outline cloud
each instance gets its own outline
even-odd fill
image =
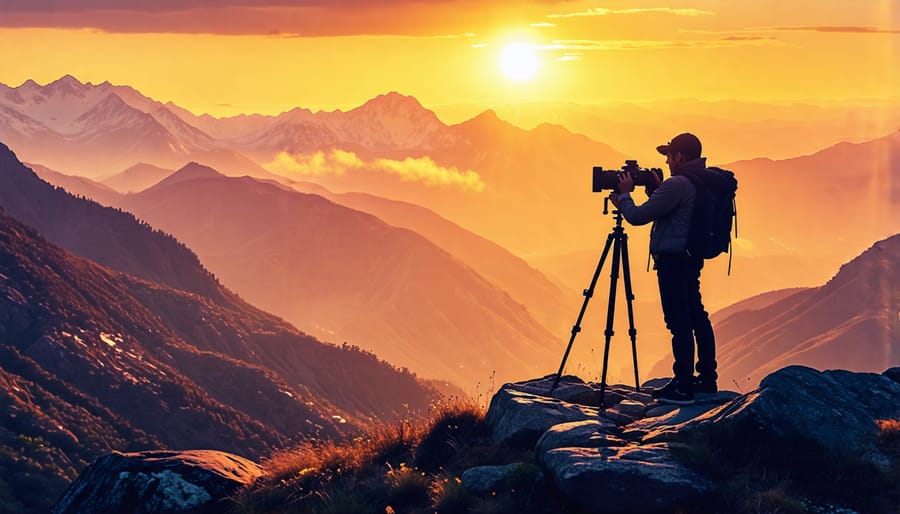
[[[900,29],[871,27],[872,26],[793,26],[789,27],[761,27],[722,31],[710,30],[681,30],[679,32],[699,34],[715,34],[720,35],[727,34],[731,34],[730,38],[737,38],[747,34],[758,34],[784,32],[810,32],[840,34],[900,34]]]
[[[459,25],[445,22],[452,16],[440,15],[447,11],[463,18],[465,11],[452,7],[456,1],[423,3],[412,0],[182,0],[86,0],[72,1],[50,0],[0,0],[0,27],[17,28],[86,28],[112,33],[159,33],[320,37],[362,35],[440,36],[446,34],[458,34]],[[426,21],[413,23],[422,12]]]
[[[768,36],[742,35],[732,35],[720,38],[720,41],[750,42],[757,41],[771,41],[776,39],[774,37]]]
[[[761,31],[799,31],[810,32],[833,33],[879,34],[900,34],[900,29],[884,29],[875,27],[863,26],[797,26],[795,27],[776,27],[757,29]]]
[[[71,1],[49,0],[4,0],[0,8],[1,12],[56,12],[65,11],[72,12],[96,10],[116,10],[138,12],[164,12],[208,8],[249,7],[310,7],[333,6],[344,8],[357,8],[390,4],[399,5],[411,3],[415,0],[247,0],[130,0],[126,2],[119,0],[85,0]]]
[[[363,170],[376,171],[396,176],[404,181],[421,183],[429,186],[440,187],[452,187],[467,191],[481,192],[486,188],[478,173],[470,170],[460,171],[456,167],[446,168],[436,164],[430,157],[414,158],[407,158],[401,161],[388,159],[377,159],[367,162],[361,159],[355,153],[335,149],[327,153],[321,151],[308,155],[292,155],[286,152],[280,152],[272,161],[264,166],[267,170],[284,175],[322,176],[330,174],[340,176],[350,171]]]
[[[768,36],[730,36],[717,39],[705,40],[554,40],[551,45],[541,47],[542,50],[560,50],[568,52],[592,51],[667,49],[700,48],[728,48],[746,45],[766,45],[779,43],[776,38]]]
[[[343,175],[348,168],[342,164],[339,159],[334,159],[332,164],[329,164],[327,157],[323,152],[318,152],[312,155],[295,157],[286,152],[281,152],[275,156],[273,161],[264,165],[267,170],[287,176],[293,175],[314,176],[319,176],[328,174]]]
[[[550,18],[592,17],[595,16],[620,15],[654,13],[663,13],[672,14],[680,16],[692,16],[715,15],[714,12],[690,8],[676,8],[661,7],[657,8],[642,8],[620,9],[594,8],[584,11],[572,13],[559,13],[546,15]]]

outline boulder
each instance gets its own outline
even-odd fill
[[[876,421],[886,419],[900,419],[900,384],[881,374],[852,372],[839,370],[821,372],[804,366],[791,366],[775,372],[763,379],[758,390],[738,397],[731,401],[681,425],[646,436],[645,441],[664,440],[673,435],[686,434],[696,430],[712,433],[744,433],[748,441],[756,440],[788,446],[794,441],[806,441],[829,453],[858,456],[875,464],[883,465],[887,462],[877,445],[878,429]]]
[[[554,449],[568,447],[593,447],[624,446],[628,443],[619,437],[619,430],[614,423],[604,420],[586,420],[559,424],[552,427],[545,432],[537,442],[536,451],[540,460],[545,453]]]
[[[498,445],[527,448],[532,447],[546,430],[555,425],[572,421],[580,421],[597,418],[600,412],[595,408],[573,404],[559,400],[518,391],[506,385],[494,395],[485,418],[487,426],[491,429],[493,442]]]
[[[671,455],[666,443],[650,445],[613,448],[563,448],[551,450],[544,454],[542,460],[546,470],[567,502],[576,505],[585,512],[601,514],[621,514],[641,512],[672,511],[682,505],[711,491],[712,487],[708,481],[677,462]]]
[[[133,453],[113,453],[100,458],[89,466],[69,488],[52,510],[53,514],[109,514],[127,512],[139,512],[144,514],[205,513],[217,512],[215,503],[238,489],[253,483],[262,473],[261,468],[253,462],[238,456],[218,451],[207,450],[179,451],[153,451]]]
[[[481,466],[470,468],[463,472],[461,479],[464,489],[478,495],[486,495],[499,492],[508,487],[513,487],[517,485],[536,486],[544,481],[544,474],[535,464],[519,463],[514,463],[503,466]]]

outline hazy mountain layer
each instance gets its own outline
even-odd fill
[[[174,169],[159,168],[159,167],[144,163],[138,163],[114,175],[104,179],[103,183],[121,193],[128,193],[139,192],[156,183],[174,172]]]
[[[222,280],[252,302],[281,315],[299,327],[327,340],[345,341],[373,351],[386,360],[429,377],[451,379],[462,387],[471,388],[479,381],[486,383],[494,372],[498,381],[549,369],[556,353],[550,333],[532,318],[527,309],[464,264],[415,232],[390,226],[373,216],[341,206],[321,197],[287,190],[248,178],[200,178],[181,180],[176,176],[190,171],[182,170],[162,184],[126,198],[121,206],[153,224],[173,233],[190,245]]]
[[[495,243],[470,232],[424,207],[412,203],[391,200],[364,193],[353,193],[335,194],[320,186],[307,182],[292,185],[297,190],[322,196],[342,205],[372,214],[392,225],[418,232],[474,269],[480,274],[524,304],[543,325],[556,333],[562,321],[569,322],[569,312],[564,309],[566,293],[523,260]]]

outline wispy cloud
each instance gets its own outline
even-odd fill
[[[337,4],[345,8],[362,8],[389,4],[398,5],[411,3],[416,0],[358,0],[344,1],[324,0],[132,0],[125,2],[121,0],[78,0],[77,2],[56,0],[3,0],[0,11],[34,12],[103,10],[114,10],[148,12],[172,11],[194,9],[238,7],[317,7]]]
[[[420,2],[416,0],[115,0],[0,0],[0,27],[17,28],[85,28],[112,33],[161,33],[239,35],[261,35],[279,37],[323,37],[357,35],[377,35],[437,37],[467,37],[460,33],[471,29],[465,25],[449,22],[442,13],[456,11],[440,2]],[[419,12],[424,12],[423,23],[411,23]]]
[[[477,172],[469,170],[460,171],[455,167],[446,168],[436,164],[430,157],[414,158],[407,158],[401,161],[388,159],[377,159],[366,162],[354,153],[340,150],[333,150],[327,153],[321,151],[307,155],[292,155],[286,152],[280,152],[272,161],[263,166],[270,171],[286,175],[318,176],[327,175],[342,175],[351,171],[374,171],[396,176],[405,181],[414,182],[436,187],[452,187],[467,191],[480,192],[486,188]]]
[[[694,16],[715,15],[714,12],[690,8],[679,8],[659,7],[657,8],[642,8],[620,9],[594,8],[588,10],[571,13],[556,13],[547,15],[548,18],[561,18],[584,17],[616,15],[623,15],[653,13],[663,13],[681,16]]]
[[[747,34],[762,34],[784,32],[809,32],[839,34],[900,34],[900,28],[884,28],[868,26],[783,26],[781,27],[775,26],[773,27],[761,27],[727,30],[680,30],[684,33],[721,35],[730,34],[734,38]]]
[[[657,49],[704,48],[727,48],[745,45],[765,45],[778,44],[778,39],[770,36],[730,36],[722,38],[709,40],[556,40],[540,49],[545,50],[560,50],[568,52],[590,51],[636,50]],[[564,60],[576,60],[574,59],[560,59]]]
[[[875,34],[900,34],[900,29],[888,29],[866,26],[797,26],[793,27],[775,27],[758,29],[764,31],[797,31],[810,32],[833,33]]]

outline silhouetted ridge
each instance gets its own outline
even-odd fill
[[[782,296],[775,295],[769,304],[757,303],[751,307],[733,310],[727,317],[717,319],[716,330],[720,378],[729,383],[733,380],[755,386],[756,380],[775,369],[794,364],[804,364],[822,369],[841,368],[857,371],[877,372],[900,362],[900,328],[896,322],[900,308],[900,233],[876,243],[867,250],[841,267],[839,272],[823,286],[804,289]]]
[[[157,189],[181,182],[191,180],[206,178],[220,178],[226,176],[212,168],[196,162],[190,162],[175,172],[149,188],[147,189]]]
[[[235,296],[222,287],[210,273],[204,269],[196,255],[172,237],[152,228],[129,213],[100,205],[92,201],[72,196],[64,190],[47,184],[17,159],[9,148],[0,143],[0,179],[4,185],[0,192],[0,204],[11,216],[34,227],[49,240],[68,249],[74,253],[117,270],[207,297],[219,302],[232,302]]]

